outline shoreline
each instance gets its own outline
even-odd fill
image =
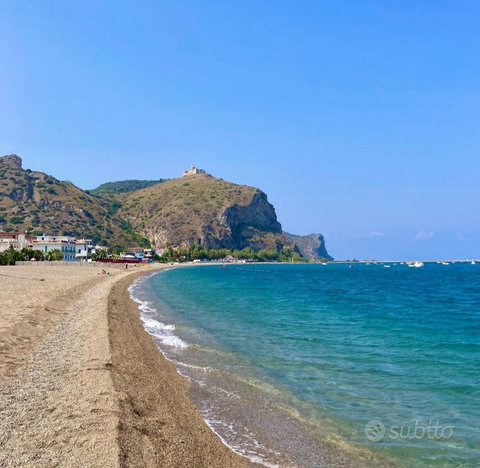
[[[153,338],[144,328],[137,302],[133,301],[128,290],[131,284],[145,272],[139,272],[118,282],[110,291],[108,315],[110,343],[112,351],[113,379],[115,388],[122,396],[119,435],[121,467],[153,466],[172,467],[241,467],[254,466],[246,459],[234,453],[208,426],[189,396],[189,381],[179,374],[175,365],[164,357]]]
[[[155,340],[162,353],[177,368],[179,373],[186,376],[190,382],[190,395],[211,428],[234,452],[245,457],[256,466],[300,466],[349,467],[372,466],[393,467],[394,465],[366,448],[347,443],[335,431],[329,434],[311,425],[308,419],[303,419],[289,403],[283,405],[284,400],[279,400],[278,405],[271,406],[270,396],[263,394],[261,389],[250,383],[263,380],[260,374],[245,374],[227,371],[221,366],[217,368],[214,361],[201,361],[198,352],[208,346],[203,340],[199,342],[173,332],[176,343],[172,349],[170,331],[183,326],[184,322],[175,320],[174,305],[162,302],[160,294],[155,300],[155,292],[140,280],[130,292],[143,319],[145,328]],[[188,356],[190,344],[195,355]],[[208,369],[207,374],[203,374],[203,369]]]
[[[110,275],[97,276],[95,269],[63,267],[15,267],[0,267],[1,308],[0,313],[0,437],[0,465],[13,467],[90,466],[127,467],[152,466],[173,467],[239,467],[255,466],[226,446],[204,421],[188,394],[189,383],[163,355],[152,338],[144,328],[137,305],[131,298],[128,288],[137,277],[165,268],[160,267],[137,270],[112,270]]]

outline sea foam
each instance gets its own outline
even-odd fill
[[[141,293],[141,287],[147,278],[148,278],[154,275],[150,275],[137,279],[128,289],[132,300],[136,302],[140,311],[140,317],[144,325],[145,330],[162,344],[173,347],[180,348],[188,348],[189,344],[174,334],[175,326],[170,324],[166,324],[156,319],[158,312],[154,305],[151,301],[144,300],[139,297]]]

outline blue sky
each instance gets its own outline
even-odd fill
[[[285,230],[299,234],[323,232],[330,253],[337,258],[480,258],[480,3],[476,1],[409,0],[361,1],[254,1],[230,2],[181,0],[169,1],[55,1],[41,2],[0,0],[0,154],[18,153],[24,160],[24,167],[41,170],[86,189],[110,180],[176,177],[193,162],[219,178],[262,188],[268,195]]]

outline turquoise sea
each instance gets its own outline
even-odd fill
[[[458,263],[447,265],[426,262],[425,268],[410,268],[406,265],[356,264],[353,269],[344,264],[309,264],[229,265],[226,270],[217,265],[174,268],[139,279],[131,288],[132,297],[139,303],[146,329],[154,336],[161,350],[191,382],[191,395],[207,422],[229,446],[256,462],[269,466],[341,467],[386,466],[419,468],[436,467],[480,467],[480,264]]]

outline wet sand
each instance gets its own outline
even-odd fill
[[[152,337],[144,331],[137,306],[130,298],[127,288],[138,275],[152,270],[110,270],[111,275],[99,276],[97,268],[63,267],[18,267],[0,267],[0,444],[0,466],[13,467],[240,467],[250,466],[245,459],[233,453],[208,427],[188,396],[189,384],[160,353]],[[28,279],[14,278],[2,274],[24,276]]]

